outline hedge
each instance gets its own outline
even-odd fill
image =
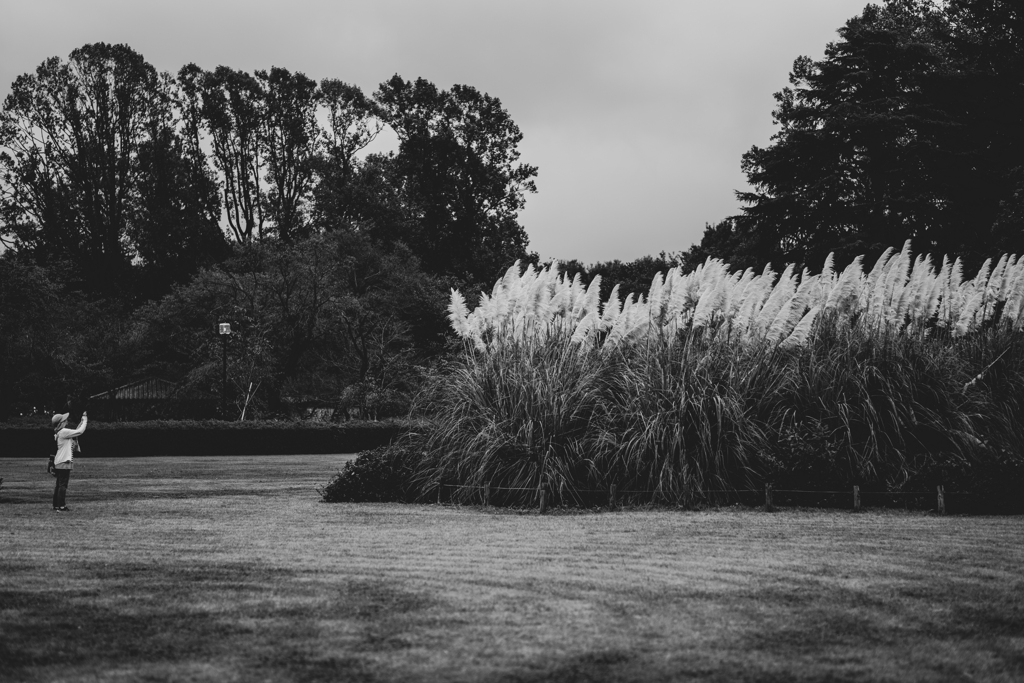
[[[267,455],[353,453],[385,445],[415,424],[409,421],[356,421],[340,423],[265,421],[231,422],[211,421],[162,421],[91,423],[80,440],[83,457],[198,456],[227,455]],[[52,431],[48,425],[0,424],[0,457],[46,457],[52,450]]]

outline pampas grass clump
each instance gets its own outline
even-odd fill
[[[732,272],[726,263],[711,259],[690,274],[675,268],[654,278],[648,296],[620,295],[618,287],[602,302],[597,279],[586,286],[559,273],[557,267],[512,266],[472,310],[453,289],[448,319],[466,346],[420,401],[435,426],[416,443],[421,455],[413,477],[421,498],[534,506],[542,488],[554,504],[587,505],[605,501],[613,484],[624,501],[700,505],[714,492],[774,484],[824,488],[857,485],[891,492],[943,482],[951,489],[976,487],[995,463],[1022,463],[1024,363],[1017,339],[1024,322],[1024,260],[1010,255],[985,264],[974,278],[965,279],[960,261],[911,254],[908,242],[900,252],[890,249],[867,271],[860,257],[837,273],[830,257],[819,274],[793,269]]]

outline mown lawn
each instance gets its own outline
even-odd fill
[[[718,510],[703,513],[659,510],[546,514],[434,506],[322,504],[316,492],[347,456],[83,459],[72,477],[67,516],[51,512],[45,460],[0,459],[0,680],[5,681],[916,681],[1024,681],[1024,517],[950,517],[900,512]]]

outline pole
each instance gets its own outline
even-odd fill
[[[222,342],[222,396],[221,415],[222,419],[227,419],[227,403],[226,399],[227,381],[227,334],[221,334]]]

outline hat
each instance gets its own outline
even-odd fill
[[[66,414],[56,414],[52,417],[51,422],[52,427],[55,429],[62,424],[67,422],[69,414],[65,413]]]

